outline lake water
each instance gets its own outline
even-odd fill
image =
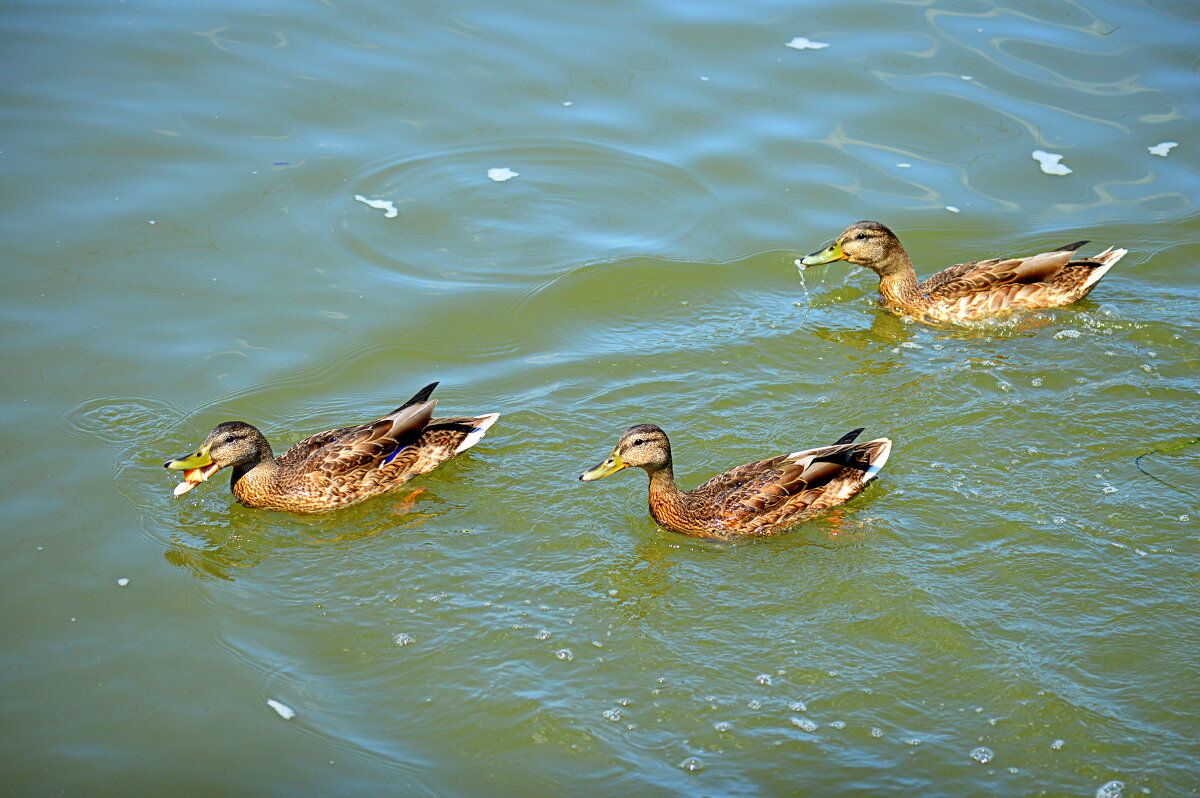
[[[1,770],[10,795],[774,796],[779,795],[1195,795],[1200,788],[1199,418],[1199,5],[1189,0],[982,0],[638,3],[631,0],[196,3],[109,1],[10,4],[0,34],[3,197],[3,617]],[[235,504],[223,476],[177,500],[162,462],[195,446],[217,421],[256,422],[280,449],[318,429],[376,418],[434,379],[443,414],[503,413],[482,444],[425,478],[415,513],[394,514],[392,496],[322,518],[259,512]],[[689,487],[739,462],[833,441],[854,426],[896,442],[881,478],[846,507],[773,540],[737,545],[699,543],[658,528],[648,516],[642,473],[578,483],[631,423],[658,422],[673,438],[679,479]],[[940,330],[907,324],[880,311],[871,274],[841,262],[799,273],[792,262],[864,217],[895,228],[924,274],[963,260],[1040,251],[1080,238],[1131,250],[1084,303],[981,330]],[[1071,175],[1043,174],[1032,151],[1060,154]],[[394,202],[392,218],[354,197]],[[788,48],[800,36],[827,48]]]

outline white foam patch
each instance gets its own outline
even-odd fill
[[[117,585],[121,587],[127,586],[130,582],[129,578],[119,578],[117,581]]]
[[[354,199],[367,205],[372,208],[383,210],[385,211],[385,218],[393,218],[397,216],[398,212],[392,200],[370,199],[360,194],[355,194]]]
[[[1049,153],[1041,150],[1036,150],[1032,152],[1032,158],[1039,162],[1041,171],[1046,174],[1063,176],[1071,174],[1072,170],[1064,164],[1060,163],[1064,156],[1060,154]]]
[[[828,43],[817,42],[803,37],[795,37],[785,45],[788,47],[799,50],[817,50],[829,47]]]
[[[487,174],[488,178],[496,182],[505,182],[520,175],[514,171],[507,167],[501,167],[499,168],[492,168],[488,169]]]
[[[1179,146],[1178,142],[1163,142],[1147,148],[1149,153],[1161,157],[1167,157],[1171,149]]]
[[[951,213],[956,213],[954,214],[960,213],[960,210],[957,206],[947,205],[943,207],[947,211]]]
[[[296,714],[294,710],[285,704],[274,699],[267,699],[266,703],[271,708],[281,717],[286,720],[292,719]]]

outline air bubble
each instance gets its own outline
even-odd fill
[[[679,763],[679,767],[684,770],[690,772],[697,772],[704,769],[704,764],[699,758],[693,757],[688,757]]]
[[[994,757],[994,753],[990,749],[981,746],[972,750],[970,753],[971,758],[981,764],[987,764],[991,762]]]
[[[809,719],[801,717],[794,717],[790,719],[792,725],[805,731],[813,734],[819,727],[817,723]]]

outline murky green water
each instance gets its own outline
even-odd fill
[[[364,2],[312,3],[26,3],[7,6],[2,30],[3,335],[3,775],[11,795],[548,795],[1190,795],[1199,783],[1197,457],[1200,330],[1196,310],[1200,6],[1182,0],[946,2]],[[386,497],[323,519],[263,513],[236,506],[220,478],[176,501],[162,464],[229,417],[257,422],[279,447],[315,430],[378,416],[435,378],[442,412],[504,414],[480,446],[426,478],[417,515],[395,516]],[[897,443],[881,479],[845,509],[776,540],[740,545],[697,544],[654,526],[637,472],[585,486],[576,480],[632,422],[655,421],[672,433],[679,476],[689,485],[748,459],[830,441],[857,425]],[[861,217],[896,228],[924,272],[969,258],[1033,251],[1082,238],[1131,250],[1086,302],[1014,325],[957,333],[907,325],[879,311],[868,274],[839,263],[800,275],[791,262]],[[1060,152],[1071,176],[1044,175],[1030,154]],[[393,200],[395,219],[353,199]],[[799,35],[830,46],[814,51],[784,46]],[[1164,140],[1181,143],[1163,159],[1146,150]],[[486,170],[503,166],[520,177],[493,183]],[[268,698],[296,711],[284,721]]]

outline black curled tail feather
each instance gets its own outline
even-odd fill
[[[848,444],[854,442],[865,429],[866,428],[858,428],[851,431],[836,441],[833,445],[839,445]]]
[[[428,401],[431,395],[440,383],[435,381],[420,390],[410,399],[398,408],[393,413],[416,404]]]

